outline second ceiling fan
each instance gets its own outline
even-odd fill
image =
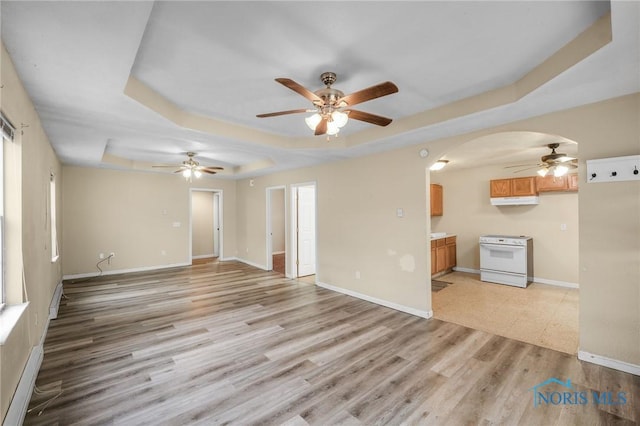
[[[256,117],[263,118],[291,114],[313,112],[313,115],[305,119],[308,126],[313,130],[315,135],[322,135],[326,134],[330,136],[336,135],[345,124],[349,118],[381,126],[386,126],[391,123],[392,119],[374,114],[353,109],[352,106],[367,101],[398,92],[398,88],[394,83],[387,81],[353,93],[346,95],[340,90],[331,87],[336,80],[336,74],[332,72],[326,72],[321,74],[320,78],[326,87],[313,92],[307,89],[298,83],[288,78],[276,78],[275,80],[290,89],[296,92],[312,102],[314,107],[260,114]]]

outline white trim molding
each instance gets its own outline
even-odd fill
[[[370,296],[350,290],[317,281],[315,284],[326,289],[344,294],[389,308],[403,312],[416,316],[428,319],[433,317],[433,310],[426,311],[398,304]]]
[[[191,262],[187,262],[183,263],[179,263],[164,265],[160,265],[127,269],[124,269],[99,272],[65,275],[62,280],[70,280],[84,278],[90,278],[97,277],[103,275],[109,275],[124,274],[129,273],[150,271],[173,268],[180,267],[191,266]]]
[[[640,365],[633,364],[599,355],[593,354],[585,351],[579,350],[578,353],[578,359],[587,362],[621,371],[635,375],[640,377]]]
[[[210,254],[198,255],[190,257],[193,259],[198,259],[211,258],[216,257],[216,255],[212,253]]]
[[[227,260],[233,260],[244,263],[251,266],[255,267],[259,269],[267,271],[268,269],[266,265],[262,265],[245,259],[234,257],[235,258],[224,259]]]
[[[544,278],[534,277],[533,280],[534,283],[538,283],[543,284],[560,287],[578,289],[579,287],[578,283],[576,283],[554,280],[546,279]]]
[[[49,310],[49,319],[53,319],[57,318],[57,315],[61,298],[63,291],[63,284],[61,280],[57,285],[54,291]]]
[[[580,284],[576,283],[568,282],[556,280],[547,279],[538,277],[533,277],[533,282],[536,283],[543,284],[560,287],[578,289]],[[476,274],[480,275],[480,270],[476,269],[460,267],[454,267],[453,270],[457,272],[462,272]]]
[[[33,347],[21,376],[19,383],[5,417],[3,425],[22,425],[27,412],[28,404],[29,404],[39,370],[43,359],[43,347],[42,342],[38,345]],[[42,340],[43,342],[46,335],[47,328],[45,328]]]

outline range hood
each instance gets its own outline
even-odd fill
[[[491,205],[503,206],[508,205],[535,205],[539,204],[539,196],[520,196],[518,197],[499,197],[491,198]]]

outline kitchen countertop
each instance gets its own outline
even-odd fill
[[[431,238],[431,240],[436,240],[451,237],[457,236],[457,234],[453,234],[447,233],[442,236],[434,237]]]

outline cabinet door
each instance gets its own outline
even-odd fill
[[[531,196],[537,194],[535,177],[532,176],[530,177],[515,178],[511,179],[511,196]]]
[[[436,273],[443,272],[446,268],[446,253],[447,247],[443,245],[444,246],[437,247],[436,250]]]
[[[569,174],[571,175],[566,175],[568,184],[568,190],[573,191],[577,191],[578,189],[578,174]]]
[[[437,267],[436,254],[436,250],[435,246],[432,246],[431,251],[431,274],[433,275],[437,273]]]
[[[430,184],[430,216],[443,216],[443,186],[436,184]]]
[[[539,192],[564,191],[568,189],[568,183],[567,176],[561,176],[557,177],[552,175],[548,175],[543,177],[539,176],[536,179],[536,185]]]
[[[450,244],[446,246],[446,269],[450,269],[456,266],[457,262],[456,255],[456,245],[454,244]]]
[[[507,197],[511,196],[511,179],[499,179],[495,180],[490,180],[490,197],[494,198],[499,197]]]

